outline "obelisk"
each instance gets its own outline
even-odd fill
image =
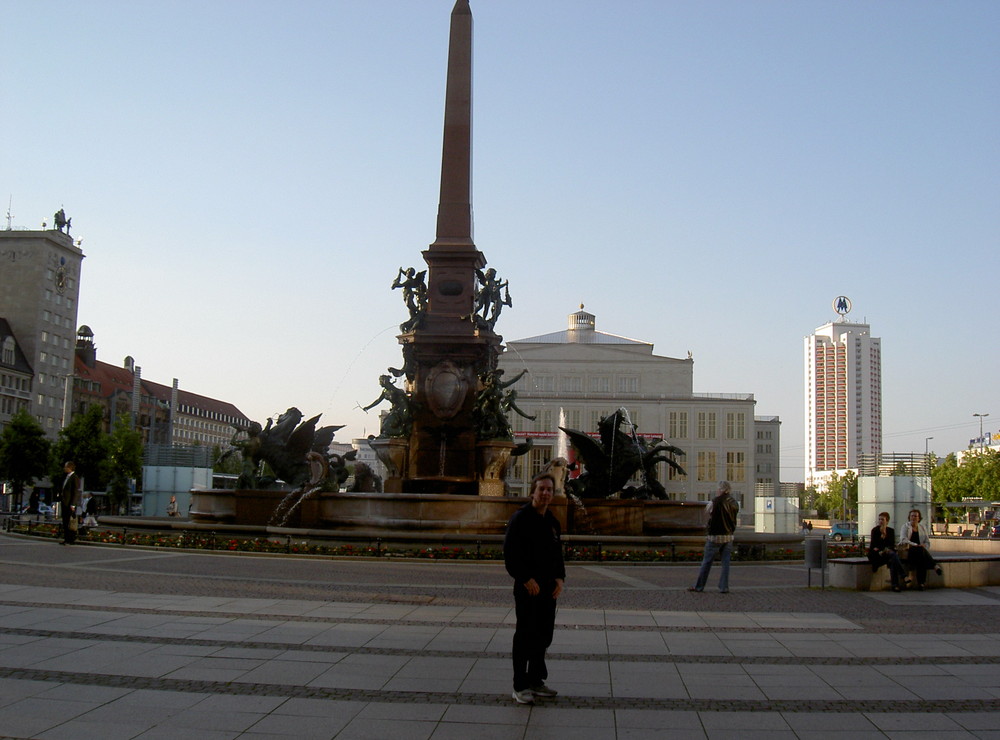
[[[476,249],[473,238],[472,195],[472,35],[473,20],[468,0],[457,0],[451,15],[439,204],[437,219],[436,239],[423,255],[429,267],[428,313],[424,328],[430,332],[443,330],[452,335],[459,328],[461,333],[471,335],[475,327],[472,323],[446,329],[453,319],[472,314],[475,287],[475,269],[485,266],[485,257]]]
[[[413,425],[409,439],[407,471],[401,482],[402,492],[476,494],[482,474],[478,471],[476,431],[473,426],[473,409],[482,374],[495,369],[501,339],[491,328],[478,325],[473,316],[478,283],[476,274],[487,262],[473,242],[472,199],[472,16],[468,0],[457,0],[451,15],[439,205],[435,241],[422,253],[428,267],[426,312],[416,326],[399,336],[411,389]]]

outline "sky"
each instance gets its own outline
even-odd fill
[[[831,304],[841,294],[853,301],[849,320],[868,323],[882,342],[884,452],[947,452],[967,447],[986,412],[985,431],[1000,431],[1000,345],[997,341],[1000,200],[1000,2],[891,1],[474,0],[473,188],[476,245],[511,287],[512,304],[495,328],[510,340],[561,330],[582,302],[603,331],[652,342],[657,355],[693,358],[696,393],[754,393],[757,414],[782,418],[781,480],[803,481],[803,337],[836,317]],[[400,292],[389,289],[399,267],[418,266],[435,233],[451,0],[321,0],[173,2],[7,0],[0,18],[0,197],[14,229],[37,229],[63,206],[85,251],[78,321],[94,330],[99,359],[116,365],[132,355],[146,379],[229,401],[259,422],[292,406],[344,428],[337,440],[378,432],[377,410],[359,410],[379,396],[378,375],[399,362],[398,325],[408,317]]]

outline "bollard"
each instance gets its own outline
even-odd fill
[[[376,539],[376,557],[382,557],[382,550],[381,546],[382,544],[382,540],[380,537]]]
[[[289,554],[291,553],[291,535],[287,535],[286,549],[286,553]]]

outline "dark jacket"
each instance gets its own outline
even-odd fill
[[[894,530],[891,526],[886,528],[886,538],[881,537],[881,528],[877,526],[871,530],[869,553],[876,554],[880,554],[884,549],[895,550],[896,543]]]
[[[562,551],[560,526],[557,520],[549,510],[542,517],[529,502],[516,511],[508,523],[504,541],[504,558],[506,570],[514,579],[516,584],[523,584],[533,578],[540,584],[553,582],[566,577]]]
[[[74,472],[68,474],[64,481],[60,494],[60,500],[63,507],[70,507],[77,506],[80,502],[80,497],[82,486],[81,478]]]
[[[728,535],[733,534],[736,528],[739,510],[739,503],[728,493],[718,495],[712,502],[707,529],[707,535]]]

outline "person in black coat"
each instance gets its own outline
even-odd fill
[[[562,592],[565,574],[559,522],[548,509],[554,494],[555,480],[550,473],[542,473],[533,479],[530,501],[515,512],[508,523],[503,546],[506,571],[514,580],[516,623],[512,650],[513,672],[513,697],[519,704],[533,704],[535,697],[554,697],[558,693],[545,684],[548,674],[545,662],[545,653],[553,638],[557,600]]]
[[[75,543],[77,532],[76,528],[75,511],[80,502],[80,498],[82,487],[82,482],[75,472],[75,462],[69,461],[64,464],[64,471],[66,475],[63,481],[60,496],[60,511],[62,522],[63,539],[60,544],[68,545]]]
[[[873,574],[884,564],[889,568],[892,588],[895,593],[900,591],[900,579],[905,573],[903,566],[896,552],[895,546],[896,540],[894,529],[888,526],[890,516],[888,512],[883,512],[878,515],[878,525],[871,530],[870,543],[867,553]]]

